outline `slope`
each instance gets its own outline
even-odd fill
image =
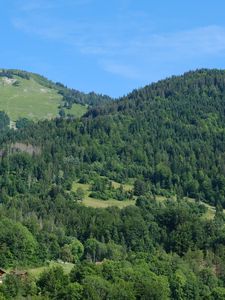
[[[78,117],[82,116],[86,112],[88,107],[100,103],[105,99],[103,96],[92,93],[86,94],[68,88],[62,84],[53,82],[40,75],[18,70],[0,70],[0,109],[6,112],[12,121],[16,121],[20,118],[27,118],[35,121],[43,119],[51,119],[57,116],[60,110],[64,110],[63,114]]]
[[[32,78],[28,79],[25,79],[18,76],[13,76],[13,78],[1,77],[0,80],[0,109],[6,112],[9,116],[11,120],[15,121],[19,118],[25,117],[34,120],[45,119],[49,119],[55,117],[58,113],[58,107],[62,99],[61,95],[58,95],[56,90],[42,86]]]
[[[135,90],[126,97],[120,99],[116,102],[89,111],[86,116],[93,125],[88,127],[97,128],[105,133],[110,133],[111,138],[117,136],[117,142],[116,151],[110,154],[111,165],[119,163],[127,177],[139,177],[149,185],[152,192],[163,193],[167,190],[182,196],[188,196],[202,200],[206,200],[214,205],[222,202],[225,206],[225,167],[224,160],[225,138],[225,71],[219,70],[208,70],[204,69],[186,73],[182,76],[175,76],[150,85],[138,90]]]

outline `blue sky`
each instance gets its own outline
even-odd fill
[[[215,1],[199,0],[180,1],[176,0],[113,0],[109,1],[101,0],[0,0],[1,7],[0,14],[0,30],[1,34],[0,63],[0,68],[17,68],[39,73],[55,81],[59,81],[69,86],[85,92],[94,91],[116,97],[124,95],[132,90],[163,78],[197,68],[225,68],[225,0],[219,0]]]

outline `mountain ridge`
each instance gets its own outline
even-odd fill
[[[79,117],[83,115],[89,106],[94,106],[105,101],[109,101],[112,99],[107,96],[95,94],[94,92],[87,94],[78,91],[74,89],[70,89],[60,83],[56,82],[56,83],[38,74],[14,69],[0,69],[0,108],[8,113],[12,120],[15,121],[19,118],[24,117],[33,120],[47,119],[55,117],[59,114],[60,111],[71,116]]]
[[[178,88],[182,88],[182,83],[188,84],[185,92],[193,92],[193,84],[197,84],[200,88],[203,83],[204,85],[204,79],[207,78],[211,74],[213,77],[216,73],[218,76],[215,80],[220,84],[224,85],[225,75],[225,70],[221,69],[213,69],[201,68],[203,69],[198,69],[191,71],[186,72],[181,75],[173,75],[164,79],[148,84],[141,88],[135,89],[126,95],[116,99],[117,106],[118,105],[129,100],[139,101],[144,99],[146,97],[150,98],[148,100],[152,99],[155,97],[161,97],[166,99],[174,95],[178,92]],[[107,106],[106,104],[106,108],[111,106],[109,102]],[[211,84],[214,79],[210,78],[209,81],[211,80]],[[122,106],[118,109],[122,111]],[[172,85],[175,80],[176,84]],[[109,112],[113,112],[112,108]],[[87,113],[87,115],[91,115],[91,113]],[[161,88],[163,85],[163,89]],[[217,82],[214,83],[217,84]]]

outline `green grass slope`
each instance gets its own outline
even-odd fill
[[[50,119],[58,114],[58,107],[60,103],[61,97],[55,90],[48,88],[44,87],[31,78],[29,80],[20,78],[15,76],[13,79],[8,79],[5,77],[0,78],[0,109],[5,111],[9,116],[11,120],[15,121],[21,117],[25,117],[33,120],[46,119]],[[18,86],[13,84],[14,80],[17,80]]]
[[[57,89],[54,88],[54,84],[50,85],[48,81],[43,79],[41,81],[37,75],[29,73],[24,72],[24,74],[27,74],[27,78],[22,77],[14,74],[8,77],[6,76],[0,76],[0,110],[5,111],[10,117],[11,121],[15,121],[20,118],[27,118],[36,121],[43,119],[49,119],[53,118],[57,116],[59,112],[59,107],[62,102],[62,95],[59,94]],[[86,106],[78,104],[73,104],[72,109],[65,109],[66,114],[74,115],[76,117],[80,117],[86,112],[87,108]]]
[[[99,208],[105,208],[113,206],[115,206],[119,208],[123,208],[127,206],[134,205],[135,205],[136,201],[137,200],[132,200],[126,199],[122,201],[119,201],[115,199],[103,200],[90,197],[91,188],[91,184],[83,184],[75,182],[74,181],[72,189],[75,193],[79,187],[80,188],[82,189],[84,193],[84,198],[82,202],[82,204],[88,207]],[[123,186],[124,190],[132,190],[133,186],[126,184],[121,185]],[[118,188],[121,184],[118,183],[114,181],[112,181],[112,185],[116,188]]]

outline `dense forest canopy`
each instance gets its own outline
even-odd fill
[[[180,194],[203,200],[215,205],[219,202],[224,206],[225,171],[224,164],[224,139],[225,111],[224,107],[225,99],[225,72],[217,70],[201,70],[194,72],[190,72],[178,77],[173,77],[145,87],[132,93],[116,102],[96,109],[92,109],[85,115],[89,118],[87,123],[96,124],[90,127],[92,132],[96,133],[96,125],[101,132],[104,125],[104,133],[110,132],[111,137],[119,136],[121,143],[116,147],[120,162],[128,163],[127,173],[128,177],[135,177],[139,176],[152,186],[153,191],[159,192],[163,189]]]
[[[46,265],[51,261],[60,260],[74,265],[69,274],[57,266],[48,268],[37,278],[21,278],[13,274],[7,274],[0,288],[0,299],[30,298],[35,299],[219,299],[225,299],[225,217],[223,211],[225,207],[225,71],[215,70],[198,70],[149,85],[115,101],[105,102],[93,107],[80,119],[70,119],[62,116],[50,121],[30,122],[21,119],[17,130],[9,130],[7,115],[2,112],[0,116],[4,124],[0,136],[0,267],[9,270],[15,268],[28,268]],[[81,187],[88,186],[91,198],[107,202],[112,198],[118,201],[136,201],[135,205],[126,207],[90,208],[83,205],[84,192]],[[132,189],[125,188],[127,183],[132,184]],[[79,187],[73,190],[74,182]],[[209,207],[214,214],[209,215]],[[63,90],[64,86],[56,84]]]

